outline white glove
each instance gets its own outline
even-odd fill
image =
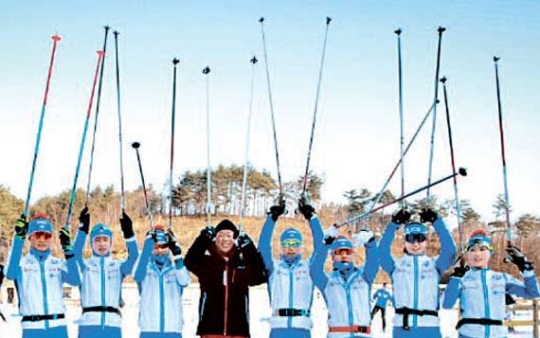
[[[372,231],[368,229],[364,229],[359,232],[355,234],[352,235],[352,238],[355,249],[363,246],[373,238],[374,236]]]
[[[339,232],[337,228],[333,226],[328,227],[330,228],[325,229],[323,235],[324,238],[333,237],[337,237],[339,234]]]

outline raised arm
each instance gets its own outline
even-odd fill
[[[319,248],[323,246],[323,237],[324,237],[321,223],[319,218],[315,214],[315,217],[310,218],[309,223],[310,228],[312,233],[313,243],[314,248],[313,255]]]
[[[443,218],[439,217],[437,213],[430,209],[424,209],[419,213],[422,223],[431,222],[439,238],[441,245],[440,254],[436,261],[436,266],[441,276],[455,261],[457,253],[457,247],[451,235]]]
[[[313,255],[310,270],[310,274],[312,279],[314,283],[321,292],[323,291],[327,284],[329,279],[324,270],[324,266],[328,253],[330,247],[330,243],[326,244],[322,243],[324,244],[320,245]]]
[[[508,293],[521,297],[531,299],[540,297],[540,292],[537,278],[532,264],[517,247],[511,245],[506,248],[508,255],[506,260],[516,265],[522,274],[525,283],[523,283],[508,275],[505,275],[506,279],[506,288]]]
[[[120,268],[123,276],[129,275],[133,272],[133,268],[138,257],[139,253],[135,234],[133,228],[132,221],[128,215],[124,211],[120,220],[121,229],[125,240],[128,253],[128,258],[122,263]]]
[[[259,250],[263,259],[266,269],[270,275],[273,271],[274,267],[273,260],[272,241],[272,237],[275,226],[275,222],[271,213],[269,213],[263,226],[261,232],[259,240]]]
[[[460,296],[461,290],[462,285],[461,284],[462,279],[465,274],[469,269],[461,260],[454,266],[454,270],[447,285],[443,295],[443,299],[442,308],[449,309],[453,308],[457,300]]]
[[[197,276],[201,277],[200,276],[205,268],[206,268],[204,264],[205,260],[205,251],[210,248],[211,245],[215,236],[215,230],[212,226],[207,226],[201,230],[199,235],[189,249],[184,259],[184,263],[188,270]]]
[[[247,284],[251,286],[259,285],[267,282],[268,276],[263,259],[260,252],[258,251],[250,237],[245,233],[241,232],[237,240],[238,245],[238,249],[242,254],[247,266],[248,272],[248,277]]]
[[[62,270],[62,275],[63,281],[73,286],[77,286],[81,285],[81,275],[77,261],[77,259],[75,256],[73,246],[71,240],[71,236],[69,228],[61,228],[59,234],[60,242],[66,261],[67,270]]]
[[[7,278],[11,280],[15,280],[19,274],[20,270],[20,262],[25,241],[26,236],[28,232],[28,221],[27,223],[26,218],[23,213],[15,223],[14,230],[14,235],[12,243],[11,250],[8,261],[7,269],[5,274]]]
[[[376,240],[372,236],[364,245],[366,252],[366,261],[364,269],[364,276],[365,280],[369,283],[373,283],[377,274],[379,270],[380,264],[380,258],[379,249]]]
[[[405,209],[401,209],[392,216],[392,221],[388,225],[385,230],[381,238],[378,246],[380,255],[380,263],[383,269],[390,275],[391,275],[394,269],[394,260],[391,254],[391,245],[395,237],[395,233],[399,228],[400,224],[406,224],[409,220],[411,215],[410,212]]]
[[[150,231],[146,237],[144,242],[142,251],[137,260],[135,264],[133,275],[134,280],[138,283],[142,282],[146,275],[148,267],[148,263],[154,247],[155,241],[152,236],[154,231]]]
[[[79,265],[81,270],[84,268],[84,264],[83,253],[84,247],[87,237],[89,231],[90,219],[90,215],[88,212],[88,207],[86,207],[80,212],[79,219],[79,227],[74,241],[73,250],[76,260]]]

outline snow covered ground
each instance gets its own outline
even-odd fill
[[[250,321],[252,338],[263,338],[268,337],[269,333],[268,319],[270,315],[266,286],[251,288],[250,295]],[[135,285],[126,285],[124,289],[124,299],[126,303],[123,309],[123,336],[129,338],[138,336],[138,294]],[[198,314],[197,310],[199,295],[199,289],[196,283],[187,288],[183,298],[184,312],[184,323],[183,338],[195,337]],[[0,308],[7,318],[7,323],[0,322],[0,337],[8,337],[12,338],[21,337],[21,331],[16,305],[1,304]],[[314,323],[312,334],[313,338],[325,337],[327,330],[327,312],[323,299],[317,291],[314,301],[312,315]],[[454,328],[457,321],[457,310],[440,310],[442,337],[455,338],[457,334]],[[374,338],[391,337],[392,320],[394,313],[391,307],[387,310],[387,332],[383,333],[379,313],[372,324]],[[80,307],[74,304],[69,304],[67,308],[67,314],[70,338],[77,337],[77,320],[80,315]],[[532,337],[532,327],[519,327],[517,331],[509,335],[509,337]],[[517,314],[523,318],[532,318],[530,314]]]

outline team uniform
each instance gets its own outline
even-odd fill
[[[328,338],[371,337],[371,318],[370,313],[371,287],[379,268],[379,251],[376,241],[373,239],[364,244],[366,251],[366,260],[363,267],[357,267],[352,263],[333,262],[334,270],[330,273],[325,273],[324,266],[329,249],[335,250],[343,248],[354,249],[352,244],[347,238],[339,236],[331,245],[322,245],[315,253],[311,269],[311,275],[316,286],[321,290],[327,305],[329,318],[328,323],[329,329]]]
[[[138,250],[135,235],[125,240],[129,257],[124,261],[115,260],[110,256],[110,252],[104,255],[98,255],[94,248],[94,239],[100,236],[109,237],[112,245],[112,231],[105,225],[100,223],[93,226],[90,236],[92,247],[92,257],[82,260],[83,248],[88,235],[84,231],[78,230],[74,245],[74,251],[79,263],[82,274],[81,299],[82,313],[79,322],[79,338],[90,338],[99,336],[117,338],[121,337],[122,318],[120,309],[122,301],[121,296],[123,279],[130,274],[138,255]]]
[[[386,309],[388,302],[393,303],[393,299],[391,294],[383,287],[383,288],[377,290],[373,297],[374,302],[375,300],[375,305],[372,310],[371,315],[372,320],[376,313],[380,311],[381,315],[383,331],[385,331],[386,325]]]
[[[68,338],[65,315],[65,308],[63,296],[63,284],[67,283],[73,286],[78,286],[81,282],[76,261],[72,252],[64,251],[66,255],[66,260],[52,256],[50,249],[42,251],[37,250],[32,247],[26,255],[22,256],[22,252],[25,242],[24,237],[15,235],[13,242],[6,274],[7,278],[15,282],[19,303],[19,311],[22,317],[23,338]],[[40,218],[30,222],[28,229],[28,236],[30,237],[37,232],[53,233],[52,225],[48,220]]]
[[[282,254],[279,259],[274,259],[272,253],[271,239],[276,223],[269,214],[262,229],[259,244],[259,248],[269,276],[268,289],[272,314],[270,321],[271,328],[270,337],[283,337],[296,338],[311,337],[310,331],[313,325],[310,315],[313,298],[314,285],[310,275],[311,259],[301,259],[301,254],[291,257]],[[313,217],[308,221],[312,232],[315,251],[322,243],[323,232],[318,217]],[[283,232],[280,239],[282,243],[291,240],[296,241],[301,245],[302,237],[298,230],[290,228]]]
[[[439,237],[441,247],[439,256],[431,257],[424,254],[413,255],[406,253],[403,257],[394,259],[391,254],[391,244],[399,227],[394,221],[390,222],[382,236],[379,245],[381,264],[382,268],[389,274],[392,280],[395,311],[393,322],[393,337],[412,337],[416,338],[425,337],[441,337],[438,313],[439,305],[439,284],[441,276],[451,265],[455,260],[457,248],[443,219],[438,216],[432,224]],[[405,226],[405,232],[412,235],[428,233],[425,225],[418,223],[411,223]]]
[[[523,282],[518,280],[506,273],[494,271],[486,267],[472,267],[461,275],[452,275],[444,293],[443,307],[448,309],[453,308],[458,298],[460,299],[460,312],[461,318],[458,322],[457,329],[461,338],[477,338],[506,337],[509,333],[503,322],[506,315],[506,295],[509,294],[530,299],[540,297],[540,292],[536,275],[530,264],[527,268],[522,269]],[[482,238],[482,244],[492,245],[487,238]],[[473,236],[472,240],[483,237],[479,236]]]
[[[136,264],[133,276],[138,285],[140,295],[139,316],[140,338],[182,338],[183,321],[182,296],[184,288],[188,286],[191,280],[182,258],[179,253],[172,262],[169,255],[157,255],[153,252],[155,244],[168,244],[167,234],[163,231],[156,230],[154,235],[147,236],[141,253]]]

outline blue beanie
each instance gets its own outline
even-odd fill
[[[155,224],[157,225],[154,225],[153,229],[155,233],[156,240],[156,244],[163,244],[168,243],[168,235],[166,231],[166,227],[164,225],[160,224]]]
[[[421,223],[414,222],[406,225],[403,231],[405,235],[412,234],[422,234],[427,235],[428,229],[427,231],[427,226]]]
[[[113,234],[110,228],[106,225],[102,223],[97,223],[92,229],[90,235],[91,243],[93,243],[94,239],[97,237],[106,236],[110,238],[112,241],[112,236]]]
[[[348,249],[353,250],[353,245],[352,243],[346,236],[340,235],[334,241],[331,246],[331,250],[334,251],[340,249]]]
[[[487,237],[487,233],[484,230],[480,229],[472,232],[469,240],[467,244],[467,250],[475,246],[485,246],[488,250],[493,251],[493,246],[491,240]]]
[[[33,220],[29,223],[28,234],[29,238],[34,232],[48,232],[52,234],[53,232],[53,227],[51,223],[48,219],[43,218],[39,218],[34,220]]]
[[[302,234],[296,229],[291,227],[291,228],[286,229],[281,235],[280,238],[280,242],[282,242],[290,239],[297,240],[300,242],[302,242]]]

